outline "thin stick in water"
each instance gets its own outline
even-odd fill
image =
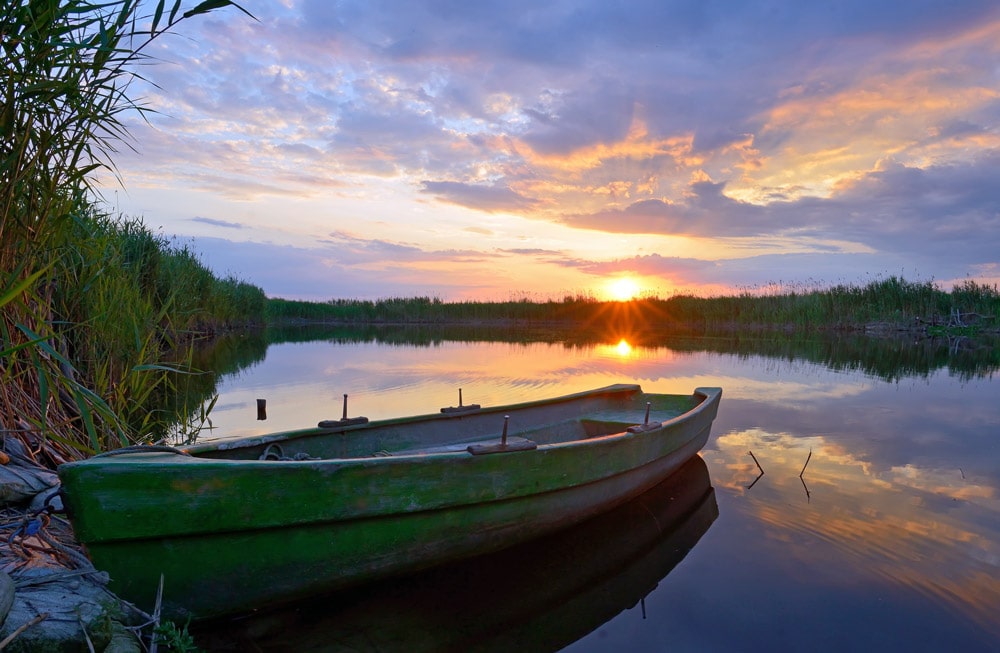
[[[799,475],[800,479],[801,479],[808,464],[811,458],[811,454],[812,452],[810,447],[810,449],[806,461]]]
[[[754,480],[747,488],[748,490],[752,488],[764,475],[764,471],[759,462],[751,451],[748,451],[749,454],[753,459],[760,473]]]
[[[804,480],[801,473],[799,477],[807,497],[807,503],[811,503],[811,493]]]

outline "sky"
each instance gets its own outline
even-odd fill
[[[685,1],[418,1],[243,0],[254,19],[232,8],[184,21],[147,51],[158,59],[129,92],[155,114],[128,117],[134,142],[114,155],[118,178],[104,178],[101,193],[113,209],[196,251],[213,271],[257,284],[271,297],[314,300],[430,296],[447,301],[629,297],[806,290],[898,276],[947,288],[966,279],[1000,283],[1000,5],[993,0]]]

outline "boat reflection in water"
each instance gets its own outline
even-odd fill
[[[588,634],[624,610],[637,606],[686,555],[719,515],[706,464],[697,455],[653,489],[611,511],[566,530],[496,553],[438,567],[418,574],[314,599],[308,603],[245,618],[200,624],[193,630],[199,645],[213,651],[421,651],[556,651]]]

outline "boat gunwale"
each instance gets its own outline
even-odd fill
[[[551,398],[530,400],[511,404],[481,407],[472,411],[430,413],[386,418],[362,423],[323,427],[317,426],[283,431],[261,435],[255,435],[219,441],[199,443],[185,447],[183,451],[194,456],[204,452],[225,451],[243,448],[248,448],[301,438],[352,432],[361,432],[389,426],[405,426],[426,422],[455,420],[478,415],[520,411],[532,408],[571,402],[607,394],[634,394],[643,392],[640,384],[613,384],[600,388],[587,390]]]
[[[152,452],[131,452],[117,456],[88,460],[70,464],[86,464],[97,463],[114,465],[125,464],[154,465],[161,469],[169,466],[210,465],[216,464],[223,468],[237,466],[270,468],[276,465],[300,467],[327,467],[363,464],[391,465],[410,464],[417,461],[469,458],[474,455],[464,448],[448,451],[418,451],[348,457],[320,458],[297,460],[269,460],[203,457],[198,454],[250,448],[312,436],[332,435],[349,431],[373,429],[436,419],[454,419],[454,414],[428,414],[410,417],[391,418],[339,429],[317,427],[277,433],[267,436],[252,436],[226,443],[230,445],[224,448],[207,443],[179,449],[177,453],[160,451]],[[660,422],[659,427],[637,432],[629,432],[626,427],[617,432],[579,439],[540,444],[536,448],[485,455],[489,457],[586,446],[591,447],[611,444],[620,440],[634,439],[645,436],[654,436],[709,409],[721,392],[719,387],[697,387],[691,394],[665,393],[644,393],[638,384],[617,384],[607,387],[553,398],[481,409],[474,414],[499,413],[578,400],[611,392],[637,392],[641,395],[658,396],[693,397],[700,396],[702,400],[688,410]],[[479,441],[455,444],[470,444],[499,441],[499,435]],[[634,422],[620,422],[632,426]]]

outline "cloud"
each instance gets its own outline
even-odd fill
[[[205,263],[218,275],[232,275],[262,287],[268,296],[323,301],[335,298],[372,299],[389,296],[438,296],[459,291],[461,285],[438,278],[416,274],[422,264],[446,261],[470,262],[488,255],[459,252],[422,252],[414,248],[378,241],[366,241],[348,238],[336,238],[317,247],[300,247],[270,243],[235,241],[201,236],[192,244]]]
[[[467,226],[463,228],[463,231],[481,236],[489,236],[495,233],[493,230],[477,226]]]
[[[776,224],[776,215],[766,208],[728,198],[724,193],[725,183],[700,181],[690,184],[687,196],[680,202],[675,203],[657,199],[637,201],[622,209],[605,211],[588,215],[568,215],[563,217],[564,222],[572,226],[618,233],[651,233],[676,235],[719,236],[745,236],[760,235],[785,226]]]
[[[338,263],[349,265],[364,265],[373,267],[382,264],[394,266],[404,263],[425,262],[450,262],[454,263],[479,261],[492,255],[476,250],[461,250],[457,249],[429,250],[413,245],[378,239],[365,239],[343,232],[335,232],[330,234],[326,243],[333,246]]]
[[[514,248],[501,250],[499,251],[506,254],[537,256],[544,256],[548,257],[555,256],[563,256],[565,253],[553,250],[549,250],[538,248]]]
[[[615,233],[691,235],[705,237],[762,237],[781,235],[853,242],[888,256],[890,252],[919,264],[981,265],[994,260],[1000,245],[1000,187],[990,182],[1000,176],[1000,154],[988,153],[971,162],[931,166],[925,169],[903,165],[889,160],[880,163],[879,168],[837,187],[830,198],[809,197],[760,205],[737,201],[726,196],[724,183],[694,182],[683,202],[671,203],[660,200],[641,200],[621,209],[585,215],[565,215],[562,220],[570,226]]]
[[[496,187],[448,181],[423,181],[423,192],[434,195],[437,199],[487,212],[509,211],[514,212],[522,211],[537,203],[537,201],[523,196],[508,187]]]
[[[193,221],[220,227],[234,229],[243,229],[247,226],[240,223],[196,216],[196,217],[190,219]]]

